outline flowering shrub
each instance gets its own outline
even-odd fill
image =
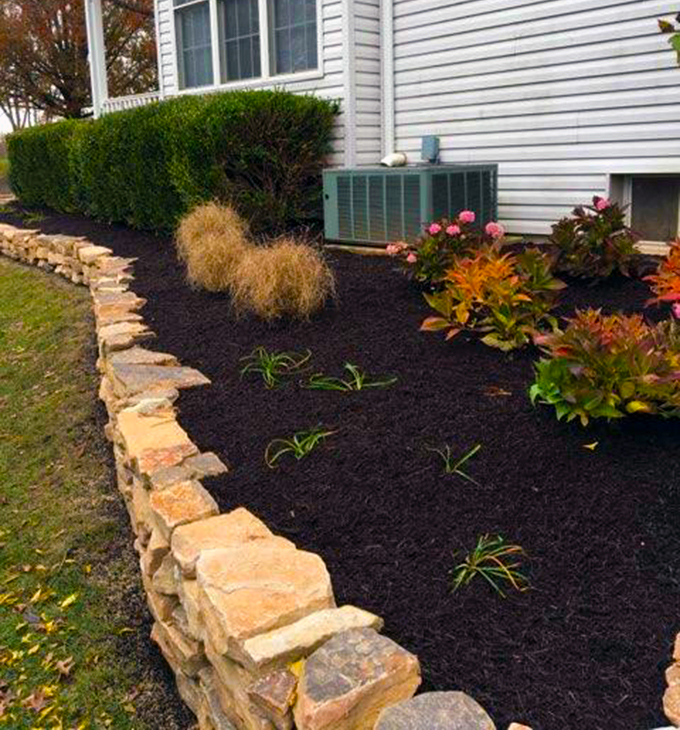
[[[592,206],[580,206],[574,209],[571,217],[565,217],[553,226],[550,240],[557,247],[557,269],[571,275],[586,278],[606,278],[616,271],[629,276],[629,270],[638,237],[625,223],[625,209],[607,199],[595,196]]]
[[[593,418],[616,419],[635,413],[659,414],[666,417],[680,416],[680,324],[671,320],[655,325],[648,325],[640,315],[604,315],[598,310],[577,311],[564,331],[537,337],[536,341],[548,356],[536,364],[536,379],[530,390],[531,401],[554,405],[558,419],[570,421],[579,418],[584,427]]]
[[[445,331],[448,340],[464,330],[484,333],[482,340],[485,344],[507,351],[530,343],[534,333],[544,326],[557,327],[556,320],[549,314],[556,302],[557,293],[565,284],[552,277],[550,257],[536,249],[530,249],[519,254],[501,253],[499,244],[485,246],[471,256],[456,258],[444,277],[442,291],[425,295],[427,302],[439,314],[426,319],[420,328],[425,331]]]
[[[651,287],[656,296],[654,299],[649,300],[648,304],[668,302],[674,304],[674,314],[680,307],[677,302],[680,302],[680,237],[670,244],[670,249],[666,257],[659,266],[656,274],[645,277],[645,281],[650,282]]]
[[[453,222],[446,219],[431,223],[413,246],[402,242],[389,244],[386,249],[388,254],[399,258],[408,276],[418,282],[429,285],[433,288],[438,288],[455,256],[473,252],[481,246],[503,238],[505,231],[500,224],[493,222],[487,224],[483,232],[473,228],[476,217],[473,211],[462,211]]]

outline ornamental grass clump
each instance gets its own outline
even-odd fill
[[[535,382],[529,391],[532,401],[554,406],[558,419],[579,420],[584,427],[593,419],[619,419],[634,413],[654,414],[666,417],[680,417],[680,325],[673,319],[651,326],[639,315],[603,315],[600,310],[577,311],[564,330],[537,337],[536,342],[546,355],[536,366]]]
[[[468,554],[463,562],[456,566],[453,572],[453,588],[454,592],[467,585],[477,577],[481,577],[502,597],[506,596],[501,586],[505,582],[520,593],[529,590],[529,584],[528,580],[521,571],[521,559],[527,555],[521,546],[506,543],[503,537],[499,535],[493,536],[486,534],[479,537],[474,550]]]
[[[483,231],[474,228],[476,217],[475,212],[464,210],[453,220],[444,219],[428,225],[418,240],[412,245],[401,242],[389,244],[386,249],[388,254],[399,260],[408,278],[433,289],[440,288],[448,270],[457,256],[472,254],[481,247],[502,239],[505,234],[503,227],[495,222],[488,223]]]
[[[178,256],[185,263],[187,280],[193,286],[212,291],[227,291],[234,282],[234,276],[239,263],[251,245],[247,240],[248,230],[247,223],[229,206],[212,202],[195,207],[192,212],[183,218],[177,230],[175,239]]]
[[[240,259],[235,270],[231,289],[234,307],[240,313],[253,313],[266,320],[273,320],[285,317],[296,319],[307,319],[324,305],[335,293],[335,279],[333,273],[320,252],[309,245],[290,238],[282,238],[269,245],[249,248]]]
[[[625,223],[625,208],[596,195],[591,206],[579,206],[574,209],[571,217],[565,217],[552,226],[550,241],[555,246],[556,256],[556,270],[572,276],[596,280],[606,278],[617,272],[629,276],[639,238]]]
[[[484,246],[472,256],[456,258],[444,277],[442,291],[424,295],[427,302],[439,315],[426,318],[420,328],[424,331],[445,331],[447,341],[464,331],[483,333],[482,342],[486,345],[508,351],[531,343],[533,335],[547,328],[557,328],[557,321],[550,313],[556,304],[557,294],[565,285],[552,275],[550,257],[536,249],[529,249],[519,254],[503,253],[498,244]]]

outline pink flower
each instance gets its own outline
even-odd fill
[[[505,235],[505,231],[502,225],[495,222],[490,222],[486,225],[485,230],[486,234],[494,238],[501,238]]]
[[[474,223],[476,219],[476,215],[473,211],[465,210],[460,213],[458,217],[460,222],[465,223]]]
[[[611,206],[611,202],[605,198],[597,198],[595,202],[595,207],[598,212],[602,212]]]
[[[415,253],[411,252],[412,253],[409,253],[406,259],[409,264],[413,264],[416,263],[418,257]]]
[[[674,315],[676,319],[680,319],[680,302],[677,302],[673,304],[672,309],[673,315]]]
[[[428,231],[431,235],[435,235],[441,232],[442,228],[438,223],[434,223],[429,226]]]
[[[454,224],[455,225],[449,225],[446,229],[446,233],[450,236],[455,236],[460,234],[461,230],[459,226]]]
[[[396,244],[388,244],[386,247],[386,251],[388,255],[393,256],[397,255],[400,251],[400,247]]]

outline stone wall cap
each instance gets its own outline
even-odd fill
[[[149,503],[156,525],[165,539],[169,540],[174,530],[181,525],[204,519],[218,513],[217,505],[212,497],[198,481],[188,481],[175,484],[162,491],[150,492]]]

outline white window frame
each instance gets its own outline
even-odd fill
[[[171,38],[174,62],[174,70],[176,85],[179,94],[202,94],[214,91],[274,87],[282,84],[297,83],[324,77],[323,17],[323,0],[316,0],[317,24],[317,68],[298,72],[274,75],[271,71],[270,44],[270,17],[268,0],[258,0],[260,36],[261,76],[247,79],[223,83],[219,82],[222,77],[217,0],[209,0],[212,56],[213,60],[213,83],[198,87],[180,88],[179,53],[177,42],[176,13],[186,6],[175,7],[171,0]]]

